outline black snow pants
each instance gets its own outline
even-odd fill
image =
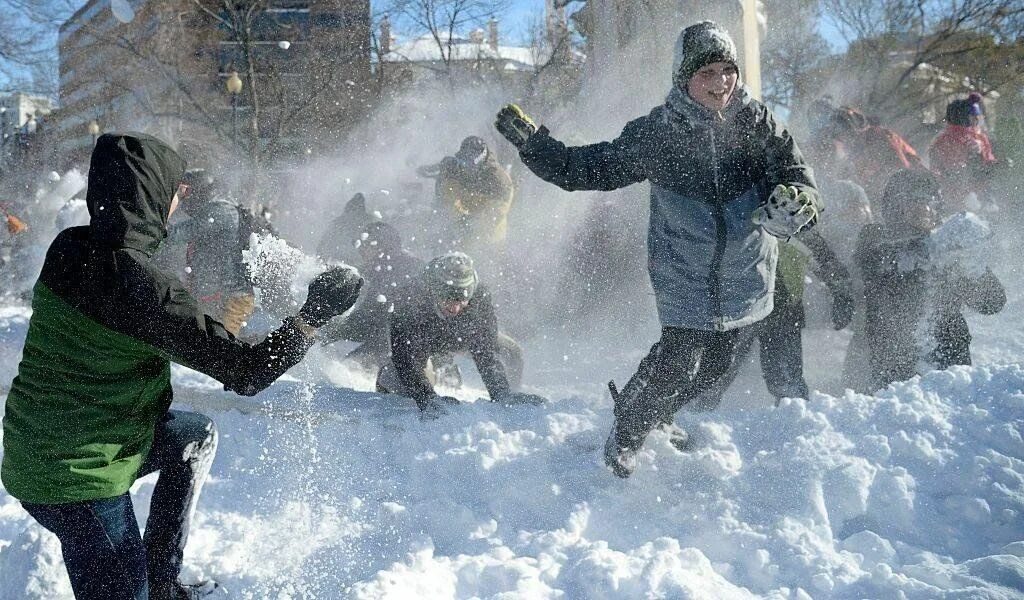
[[[808,398],[809,392],[803,373],[802,333],[804,325],[804,311],[800,302],[781,302],[768,317],[752,326],[743,329],[736,343],[735,359],[720,379],[710,388],[693,401],[691,409],[709,411],[717,408],[727,390],[733,382],[749,356],[756,338],[759,345],[759,360],[766,387],[777,402],[786,397]]]
[[[643,443],[648,433],[659,423],[669,421],[681,407],[711,387],[728,371],[734,360],[737,339],[746,328],[723,332],[664,327],[660,339],[641,362],[637,371],[615,399],[615,441],[619,448],[638,449]]]

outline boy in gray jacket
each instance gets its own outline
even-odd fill
[[[628,124],[615,141],[570,148],[553,138],[545,126],[538,129],[517,105],[503,107],[495,124],[499,131],[519,148],[521,159],[536,175],[567,190],[612,190],[648,180],[652,183],[648,241],[649,271],[662,328],[662,335],[620,394],[613,390],[615,422],[605,450],[605,462],[620,477],[628,477],[636,467],[636,454],[650,430],[720,378],[732,362],[738,331],[765,318],[772,311],[778,246],[776,238],[787,238],[815,222],[821,205],[812,174],[791,136],[764,105],[750,97],[738,82],[737,49],[726,31],[708,20],[684,29],[676,45],[672,88],[664,104]]]

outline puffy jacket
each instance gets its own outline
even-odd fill
[[[7,398],[3,429],[2,483],[15,498],[31,503],[56,504],[115,497],[128,491],[152,445],[155,425],[172,401],[169,361],[174,361],[210,375],[238,393],[253,394],[266,387],[302,358],[312,343],[291,319],[255,347],[238,341],[217,322],[201,313],[196,303],[176,278],[159,270],[150,259],[164,236],[172,197],[184,173],[184,161],[161,141],[141,133],[101,135],[91,158],[87,202],[91,220],[89,226],[66,229],[52,242],[34,292],[33,311],[21,362]]]
[[[395,308],[390,320],[392,358],[399,379],[412,398],[420,404],[435,392],[424,372],[429,357],[438,353],[469,351],[492,400],[510,392],[510,385],[502,363],[498,359],[498,326],[490,293],[485,286],[480,286],[466,308],[458,316],[447,318],[439,316],[433,299],[421,277],[405,287],[396,295]]]
[[[651,182],[648,242],[649,272],[662,325],[705,330],[729,330],[760,321],[773,310],[772,298],[778,252],[777,240],[751,221],[752,214],[777,184],[791,185],[808,192],[815,202],[820,202],[813,178],[789,132],[775,120],[769,109],[738,87],[730,104],[720,113],[714,113],[696,103],[678,88],[673,88],[665,104],[627,124],[615,141],[571,148],[552,138],[545,127],[540,128],[521,149],[521,160],[538,176],[567,190],[613,190],[646,180]]]
[[[435,195],[442,208],[455,221],[462,246],[469,248],[499,246],[505,243],[507,235],[507,219],[512,205],[513,185],[510,176],[500,165],[492,153],[488,152],[486,157],[481,164],[467,164],[456,157],[446,157],[439,165],[439,173],[435,186]]]
[[[991,143],[986,135],[974,128],[950,124],[935,139],[929,149],[930,167],[939,177],[942,184],[944,204],[948,213],[963,209],[967,196],[972,192],[976,193],[982,200],[987,193],[989,182],[992,178],[993,168],[998,162],[993,153]]]
[[[872,202],[878,201],[890,176],[899,169],[923,169],[924,166],[916,151],[904,138],[894,131],[880,126],[870,125],[861,130],[857,131],[854,139],[845,145],[848,152],[855,182],[864,188]]]
[[[927,269],[929,254],[926,234],[910,233],[894,226],[872,224],[862,228],[855,256],[857,265],[863,276],[866,311],[866,331],[869,350],[872,388],[880,389],[895,381],[907,380],[917,374],[922,360],[935,369],[945,369],[953,365],[971,365],[971,335],[963,313],[964,305],[985,315],[997,313],[1005,306],[1006,298],[1004,287],[989,269],[979,277],[953,276],[938,276]],[[932,347],[920,347],[924,338],[920,329],[924,319],[929,319],[930,335],[934,342]]]

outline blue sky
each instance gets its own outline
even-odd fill
[[[509,30],[508,34],[516,38],[520,38],[524,37],[529,26],[530,21],[533,15],[542,14],[544,9],[545,4],[544,0],[512,0],[512,5],[507,15],[504,20],[509,22]]]

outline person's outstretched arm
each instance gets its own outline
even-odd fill
[[[814,203],[817,214],[822,211],[823,204],[814,179],[812,170],[805,161],[795,141],[783,124],[778,122],[767,107],[760,105],[755,128],[755,135],[763,145],[766,163],[766,189],[771,190],[779,185],[795,187],[798,191],[807,192]]]
[[[636,120],[627,125],[620,136],[613,141],[574,147],[568,146],[551,136],[549,130],[543,126],[533,134],[520,151],[520,156],[524,164],[537,176],[568,191],[591,190],[610,191],[638,183],[646,179],[635,154],[640,132],[642,120]]]
[[[123,296],[129,298],[134,308],[121,329],[133,337],[151,345],[168,359],[211,376],[224,384],[225,388],[242,395],[253,395],[264,389],[303,358],[314,341],[315,330],[334,316],[346,311],[357,299],[362,280],[354,270],[338,268],[323,273],[310,284],[309,298],[298,315],[289,319],[260,343],[253,345],[242,342],[226,331],[223,325],[201,311],[193,298],[176,279],[168,276],[156,277],[137,263],[126,261],[127,275],[123,280]]]
[[[570,147],[552,137],[546,127],[536,128],[532,120],[517,105],[507,105],[498,114],[495,125],[499,132],[519,149],[521,161],[537,176],[568,191],[589,190],[609,191],[640,182],[646,179],[639,156],[641,143],[644,139],[644,128],[647,118],[642,117],[627,124],[618,138],[613,141],[577,147]]]

